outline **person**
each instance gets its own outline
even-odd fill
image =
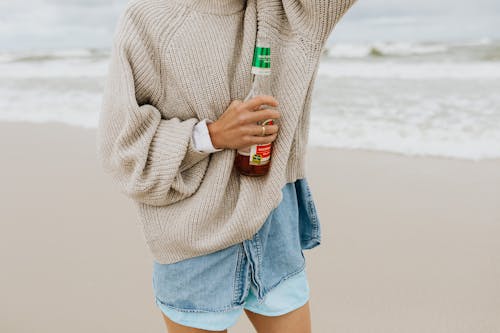
[[[321,228],[311,189],[306,179],[305,161],[312,91],[322,50],[334,26],[355,0],[132,0],[127,5],[116,28],[97,132],[97,152],[103,168],[136,206],[146,243],[153,257],[152,287],[155,301],[170,333],[224,331],[235,324],[244,309],[257,332],[311,332],[308,283],[303,250],[317,247],[321,241]],[[243,103],[252,83],[250,69],[256,40],[264,37],[270,40],[273,95],[259,95]],[[268,174],[260,177],[244,176],[234,166],[236,149],[273,141],[272,161]],[[271,118],[279,120],[277,124],[260,126],[256,122]],[[278,108],[258,109],[265,105]]]

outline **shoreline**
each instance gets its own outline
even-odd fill
[[[449,156],[429,154],[412,154],[395,151],[361,148],[334,147],[324,146],[315,146],[309,145],[307,150],[331,151],[348,152],[368,154],[383,154],[408,158],[419,159],[440,159],[453,161],[478,162],[488,162],[495,163],[500,162],[500,157],[489,158],[466,158],[453,156]],[[60,122],[39,122],[17,121],[12,121],[0,120],[0,127],[21,127],[25,126],[29,128],[41,126],[44,127],[53,127],[54,129],[61,128],[71,128],[77,131],[90,132],[95,132],[98,130],[94,127],[90,127]]]

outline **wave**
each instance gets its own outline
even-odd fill
[[[355,78],[378,79],[404,79],[408,80],[423,79],[500,79],[500,62],[469,62],[465,63],[443,62],[396,62],[387,60],[380,62],[354,61],[346,61],[324,62],[320,63],[318,73],[327,77],[334,78]]]
[[[319,147],[330,147],[344,149],[359,149],[390,152],[411,156],[433,156],[471,160],[500,159],[500,131],[485,131],[480,135],[443,128],[439,129],[428,129],[424,130],[403,124],[394,125],[389,122],[384,122],[376,125],[367,121],[360,120],[354,124],[350,121],[344,123],[338,119],[331,119],[313,114],[311,120],[311,131],[309,145]]]
[[[397,58],[431,56],[440,56],[455,57],[459,59],[496,60],[500,60],[500,41],[494,41],[488,38],[479,39],[479,40],[457,43],[427,42],[376,42],[367,44],[365,43],[334,43],[324,49],[323,57],[335,58],[356,59],[373,58]]]
[[[82,60],[96,60],[109,58],[110,51],[106,49],[100,49],[91,48],[87,49],[73,49],[51,50],[29,50],[13,52],[4,52],[0,53],[0,63],[34,62],[56,61],[61,60],[79,59]]]
[[[106,73],[109,59],[105,56],[82,56],[77,54],[70,56],[66,55],[44,54],[39,54],[28,57],[19,56],[14,59],[10,58],[8,61],[0,62],[0,79],[23,79],[27,80],[41,78],[63,78],[103,77]]]
[[[354,44],[346,44],[348,43],[334,45],[326,49],[325,55],[335,58],[357,58],[355,59],[373,57],[396,56],[404,56],[428,54],[448,52],[449,46],[442,44],[428,44],[398,43],[387,43],[377,43],[372,45]]]

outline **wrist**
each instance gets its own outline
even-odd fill
[[[210,137],[212,144],[215,149],[222,149],[223,147],[219,144],[218,139],[218,125],[216,121],[214,121],[206,124]]]

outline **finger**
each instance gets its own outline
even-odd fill
[[[271,142],[275,140],[277,136],[277,133],[266,136],[253,136],[251,140],[253,143],[254,144],[266,144]]]
[[[267,105],[276,107],[278,104],[277,100],[272,96],[270,95],[258,95],[245,102],[246,103],[246,107],[251,111],[255,111],[259,109],[262,105]]]
[[[276,125],[251,125],[249,128],[249,134],[251,135],[258,136],[262,136],[262,126],[266,127],[265,128],[265,136],[267,136],[278,132],[278,126]]]
[[[256,112],[250,112],[248,115],[248,122],[253,123],[255,123],[269,119],[276,119],[280,117],[281,116],[279,111],[271,109],[263,109]]]

